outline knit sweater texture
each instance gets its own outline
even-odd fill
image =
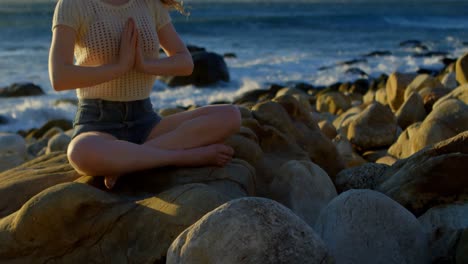
[[[157,59],[159,55],[160,44],[157,32],[162,27],[171,21],[167,7],[158,0],[130,0],[126,3],[121,5],[113,5],[102,0],[59,0],[56,6],[52,26],[52,31],[59,25],[68,26],[76,31],[76,40],[74,50],[75,64],[89,67],[115,63],[118,62],[121,37],[125,24],[129,18],[133,18],[139,31],[140,44],[145,58]],[[139,72],[134,69],[111,81],[89,87],[80,87],[76,89],[78,98],[99,99],[114,101],[131,101],[145,99],[150,95],[156,76]]]

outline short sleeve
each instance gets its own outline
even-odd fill
[[[156,25],[157,31],[165,25],[171,22],[171,18],[169,12],[169,8],[163,4],[160,0],[153,0],[156,2],[155,9],[155,15]]]
[[[56,26],[60,25],[64,25],[73,28],[77,33],[79,29],[81,22],[79,8],[78,4],[80,0],[58,0],[55,10],[52,23],[52,32]]]

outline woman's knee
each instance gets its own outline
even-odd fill
[[[225,120],[231,132],[231,133],[235,133],[239,132],[241,125],[241,115],[240,111],[238,107],[234,105],[225,105],[223,111],[224,109]]]
[[[67,151],[67,156],[71,165],[79,172],[85,174],[91,174],[93,170],[96,166],[99,160],[98,153],[98,142],[99,138],[97,136],[82,134],[74,138],[70,144]]]

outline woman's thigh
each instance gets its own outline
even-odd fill
[[[174,114],[163,118],[152,130],[146,141],[149,141],[159,136],[167,133],[175,129],[179,126],[186,121],[205,115],[213,113],[217,113],[221,112],[226,111],[227,108],[231,108],[233,105],[211,105],[202,107],[192,110]]]

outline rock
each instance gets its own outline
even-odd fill
[[[385,88],[379,88],[375,93],[375,101],[376,101],[383,105],[388,105],[388,100]]]
[[[452,72],[445,74],[442,78],[441,82],[444,86],[445,88],[453,90],[454,89],[458,87],[458,84],[456,78],[456,74],[453,72]]]
[[[399,46],[403,47],[407,47],[409,46],[411,47],[423,45],[421,41],[417,40],[405,40],[407,41],[400,42]]]
[[[430,52],[426,52],[414,54],[414,57],[445,57],[449,55],[448,52],[440,51],[428,51]]]
[[[367,63],[367,59],[354,59],[350,60],[337,63],[337,65],[349,65],[347,66],[361,63]]]
[[[455,260],[457,264],[460,263],[468,263],[468,228],[466,228],[462,233],[459,240],[458,245],[456,249],[456,260]]]
[[[339,115],[333,122],[333,124],[339,134],[346,136],[348,132],[349,125],[352,121],[356,119],[362,111],[362,106],[356,106],[349,109],[345,112]]]
[[[390,106],[393,112],[396,112],[404,102],[404,96],[405,90],[409,84],[413,81],[416,76],[415,74],[406,74],[395,72],[390,75],[387,82],[386,87],[386,91],[388,103]]]
[[[14,83],[8,87],[0,88],[0,97],[13,97],[34,96],[43,95],[45,94],[43,90],[38,86],[34,84],[30,83]]]
[[[468,84],[466,84],[458,87],[452,91],[448,94],[441,98],[435,103],[434,102],[433,108],[436,108],[444,102],[451,99],[457,99],[465,103],[466,104],[468,104]]]
[[[367,163],[360,166],[347,169],[344,170],[339,173],[338,174],[335,182],[338,192],[343,192],[347,191],[351,189],[371,189],[373,190],[384,181],[387,179],[383,177],[385,172],[389,166],[384,164]]]
[[[280,168],[279,176],[274,179],[270,187],[270,198],[281,203],[290,209],[298,216],[311,226],[313,226],[320,212],[337,194],[335,187],[327,174],[318,166],[311,162],[305,161],[297,161],[293,160],[283,164]]]
[[[427,87],[419,91],[419,93],[423,100],[424,106],[425,109],[428,114],[432,111],[434,103],[438,101],[438,100],[446,95],[452,91],[453,90],[451,90],[447,88],[435,88]]]
[[[3,125],[8,123],[8,118],[4,116],[0,115],[0,125]]]
[[[431,263],[455,263],[455,252],[458,240],[459,240],[460,236],[464,229],[468,228],[468,203],[463,204],[455,204],[431,208],[424,214],[418,218],[423,227],[430,238],[430,243]]]
[[[288,209],[273,201],[261,198],[244,198],[232,201],[217,208],[205,216],[177,237],[168,250],[167,259],[167,264],[178,263],[223,263],[228,264],[233,263],[261,263],[265,264],[274,263],[334,263],[322,241],[310,227],[296,216]]]
[[[244,135],[235,134],[237,135],[233,135],[225,141],[225,145],[226,144],[232,147],[235,151],[234,157],[240,159],[244,160],[253,166],[258,163],[263,156],[263,152],[258,143],[258,139],[254,133],[255,138],[250,138]]]
[[[57,151],[62,151],[66,152],[69,144],[71,141],[71,137],[70,137],[64,133],[60,133],[55,135],[48,141],[46,152],[46,154],[48,154]]]
[[[27,153],[32,156],[35,157],[37,157],[40,152],[47,147],[49,139],[47,138],[43,138],[39,140],[38,140],[33,143],[28,145],[27,148]]]
[[[423,89],[426,88],[444,88],[444,87],[437,78],[427,74],[421,74],[417,76],[414,79],[407,87],[404,94],[404,98],[405,100],[414,92],[418,92]]]
[[[466,172],[468,169],[468,130],[454,137],[424,149],[406,159],[400,160],[394,164],[385,173],[388,179],[379,186],[377,190],[387,195],[401,204],[416,215],[419,216],[434,206],[468,200],[468,179]]]
[[[55,152],[35,159],[15,168],[4,172],[0,174],[0,196],[9,198],[0,200],[0,218],[4,217],[16,211],[33,196],[50,187],[62,183],[72,181],[80,177],[69,164],[65,153],[61,152]]]
[[[319,122],[318,125],[323,134],[327,136],[330,139],[334,139],[337,134],[337,132],[334,126],[330,122],[326,120],[323,120]]]
[[[61,128],[57,127],[52,127],[44,133],[40,139],[50,139],[56,135],[61,134],[65,133],[64,132]]]
[[[351,122],[348,129],[347,137],[352,144],[356,145],[359,149],[364,150],[388,146],[392,144],[396,138],[397,126],[397,122],[395,117],[389,108],[377,103],[373,103],[367,107],[364,111],[360,113],[358,117]]]
[[[412,93],[410,97],[406,100],[396,113],[397,122],[399,126],[403,129],[405,129],[412,124],[418,122],[423,121],[427,115],[422,97],[417,93]]]
[[[100,262],[119,263],[126,260],[138,263],[162,263],[171,242],[186,228],[198,220],[205,214],[228,200],[224,195],[203,184],[190,184],[176,187],[154,196],[148,196],[135,200],[102,191],[86,184],[74,183],[67,183],[52,187],[40,193],[28,202],[17,212],[0,220],[0,260],[7,260],[16,263],[44,263],[52,259],[60,263],[83,263]]]
[[[224,53],[223,56],[225,58],[237,58],[237,55],[234,53]]]
[[[392,165],[396,162],[397,162],[397,159],[395,157],[388,155],[387,155],[383,157],[378,159],[375,163],[379,164],[383,164],[391,166]]]
[[[468,53],[465,54],[457,60],[456,65],[456,80],[462,85],[467,84],[468,82]]]
[[[191,44],[187,45],[187,48],[191,54],[192,53],[203,51],[207,51],[206,50],[204,47],[200,47],[195,45],[189,45]]]
[[[361,77],[362,78],[368,77],[369,76],[366,72],[361,69],[356,67],[354,67],[347,69],[345,72],[346,74],[357,75]]]
[[[343,193],[329,203],[327,207],[322,211],[314,228],[324,241],[337,263],[428,263],[428,241],[422,227],[415,217],[404,208],[383,194],[370,190],[351,190]]]
[[[379,57],[388,56],[392,55],[392,52],[388,51],[376,51],[368,53],[362,56],[366,57]]]
[[[408,127],[399,137],[396,143],[389,148],[389,154],[398,158],[406,158],[425,147],[455,136],[464,131],[468,130],[468,105],[457,99],[448,99],[438,104],[436,104],[433,110],[425,119],[422,123],[416,123]]]
[[[66,119],[56,119],[58,120],[53,120],[49,121],[40,128],[29,135],[27,136],[33,137],[37,139],[42,138],[46,132],[47,132],[52,128],[56,127],[62,130],[60,132],[68,130],[73,128],[73,125],[71,121]]]
[[[359,93],[357,94],[365,95],[369,89],[369,81],[366,79],[358,79],[352,84],[349,90],[350,93]]]
[[[421,126],[422,122],[417,122],[407,127],[403,132],[398,138],[396,142],[388,149],[388,153],[392,156],[400,159],[408,157],[420,150],[419,147],[414,145],[414,140],[418,140],[419,133],[419,129]]]
[[[4,133],[0,133],[0,172],[13,168],[23,163],[27,160],[26,142],[20,135],[14,134]]]
[[[387,155],[388,153],[387,149],[382,149],[378,150],[370,150],[363,153],[362,156],[364,159],[370,162],[374,162],[374,163],[379,159]]]
[[[317,98],[316,107],[318,112],[328,112],[334,114],[339,114],[344,112],[350,108],[351,106],[350,102],[342,93],[338,92],[329,92],[319,95]]]
[[[167,83],[170,87],[189,85],[194,85],[198,87],[208,86],[216,83],[220,81],[229,82],[230,78],[228,69],[226,64],[222,56],[215,53],[209,52],[201,51],[192,53],[192,57],[194,64],[194,68],[192,74],[188,76],[172,76],[164,78],[163,77],[163,81]]]
[[[274,95],[275,94],[272,94],[270,90],[258,89],[259,90],[255,90],[249,91],[243,94],[239,97],[235,99],[233,103],[236,104],[255,103],[257,103],[264,100],[265,99],[273,99]]]
[[[333,143],[334,143],[339,154],[342,158],[345,164],[345,168],[349,168],[363,165],[364,164],[368,162],[365,160],[357,154],[355,152],[352,145],[346,137],[339,134],[333,139]]]

